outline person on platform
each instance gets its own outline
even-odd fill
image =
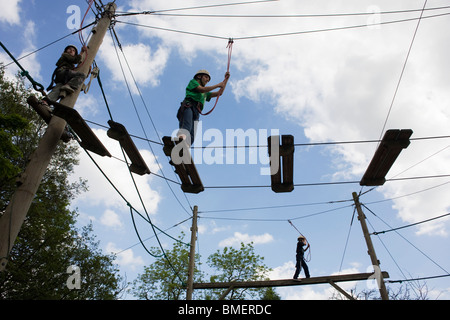
[[[177,136],[186,141],[190,146],[194,142],[195,134],[196,122],[199,121],[199,116],[203,108],[206,101],[210,101],[211,98],[221,96],[225,89],[230,73],[226,72],[225,76],[223,81],[215,85],[207,86],[208,83],[211,79],[210,73],[206,70],[199,70],[190,81],[187,86],[185,98],[178,109],[177,116],[179,123],[179,130]],[[211,91],[220,88],[220,90],[213,92]]]
[[[310,247],[309,243],[307,243],[306,238],[302,235],[298,237],[298,241],[296,251],[296,268],[295,273],[293,279],[298,279],[298,277],[302,269],[303,268],[305,275],[306,278],[310,278],[309,269],[307,265],[304,257],[305,253]]]
[[[73,45],[68,45],[64,50],[61,56],[56,63],[56,68],[52,76],[52,82],[46,91],[53,90],[47,95],[50,100],[55,101],[66,96],[71,94],[81,87],[86,77],[84,73],[77,71],[75,67],[76,64],[82,63],[83,59],[83,55],[78,53],[78,49]],[[82,48],[82,53],[86,53],[87,49],[84,45]]]

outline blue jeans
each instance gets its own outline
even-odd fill
[[[196,123],[199,119],[199,112],[197,108],[197,104],[189,100],[186,100],[182,102],[177,114],[177,118],[179,121],[179,125],[180,131],[178,132],[186,135],[189,134],[190,136],[190,144],[193,144],[195,135]]]

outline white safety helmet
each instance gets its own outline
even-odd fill
[[[67,46],[66,46],[64,50],[65,53],[67,49],[70,48],[74,48],[75,50],[75,55],[78,55],[78,50],[76,46],[71,44]]]
[[[207,70],[203,69],[202,69],[198,71],[197,72],[194,76],[194,78],[198,76],[199,75],[207,75],[210,79],[211,81],[211,76],[209,72]]]

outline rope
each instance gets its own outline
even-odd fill
[[[33,89],[39,92],[43,95],[46,96],[43,85],[37,82],[29,75],[28,71],[25,70],[15,58],[4,45],[0,40],[0,45],[11,58],[22,71],[20,76],[24,76],[32,83]]]
[[[309,250],[306,257],[304,258],[306,262],[309,262],[311,259],[311,248],[310,244],[307,239],[297,228],[291,221],[292,220],[287,220],[294,229],[298,231],[301,236],[303,236],[307,244],[307,247],[305,251],[309,249]]]
[[[78,33],[80,42],[82,45],[82,47],[87,47],[86,43],[83,37],[82,30],[84,29],[83,27],[84,21],[91,7],[94,2],[94,0],[89,0],[88,3],[88,7],[86,11],[80,24],[80,28]],[[85,51],[85,55],[81,62],[77,67],[78,68],[79,68],[83,65],[86,60],[88,56],[88,50]]]
[[[228,49],[228,54],[227,71],[225,72],[229,73],[230,65],[231,61],[232,49],[234,41],[230,38],[228,42],[228,44],[226,48]],[[218,102],[219,98],[223,93],[224,89],[224,87],[219,90],[219,94],[216,99],[215,103],[212,109],[209,111],[205,113],[202,113],[200,109],[198,110],[201,115],[205,116],[210,114],[215,108]],[[229,78],[226,78],[225,81],[225,87],[227,83]]]
[[[82,30],[83,29],[82,27],[84,23],[84,21],[94,1],[95,0],[89,0],[88,3],[88,7],[84,15],[80,25],[80,29],[78,33],[79,37],[79,39],[82,45],[85,46],[86,44],[83,37]]]

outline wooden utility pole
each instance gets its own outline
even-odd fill
[[[382,272],[379,265],[379,261],[377,258],[373,244],[371,240],[369,232],[365,220],[366,218],[361,208],[361,205],[359,201],[359,197],[356,192],[352,192],[353,198],[358,214],[358,220],[360,221],[364,236],[367,245],[368,251],[374,270],[375,278],[378,285],[381,297],[384,300],[389,300],[388,294],[385,285]]]
[[[193,220],[191,230],[190,255],[189,253],[188,277],[186,300],[192,300],[193,286],[194,277],[195,257],[195,244],[198,227],[197,229],[197,217],[198,207],[194,205],[193,212]]]
[[[0,219],[0,271],[4,270],[6,266],[11,248],[12,248],[27,214],[43,176],[57,147],[60,138],[64,131],[67,122],[59,117],[53,116],[50,121],[46,131],[39,143],[38,147],[32,155],[28,165],[21,177],[20,185],[14,193],[8,206],[5,212]],[[110,3],[105,6],[105,9],[100,18],[97,25],[93,29],[91,38],[87,46],[88,50],[84,61],[77,71],[83,72],[87,76],[89,73],[89,69],[92,64],[110,24],[116,9],[116,3]],[[60,103],[68,107],[73,108],[80,92],[80,89],[60,100]]]

